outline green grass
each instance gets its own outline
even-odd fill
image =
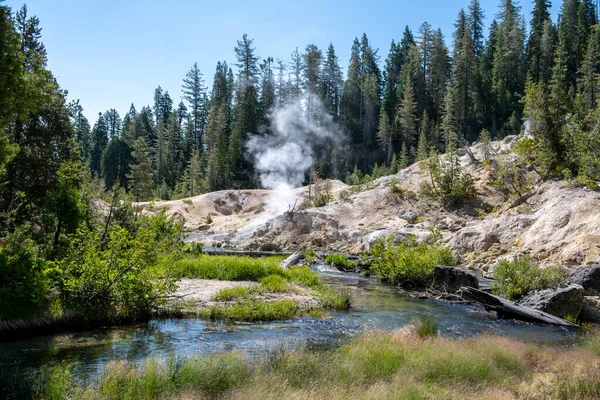
[[[172,312],[182,316],[191,315],[214,319],[245,321],[282,320],[305,314],[315,316],[319,315],[324,310],[338,310],[350,308],[350,296],[346,293],[339,293],[321,282],[317,273],[306,266],[295,266],[285,269],[279,266],[284,257],[270,257],[258,258],[227,256],[189,255],[173,264],[164,263],[160,267],[164,275],[171,274],[179,277],[240,281],[245,280],[259,282],[257,286],[225,288],[214,295],[212,300],[236,303],[232,304],[221,304],[198,310],[188,307],[174,307]],[[286,299],[273,301],[256,298],[256,295],[268,293],[297,293],[303,290],[314,297],[317,302],[301,305],[294,300]]]
[[[286,271],[278,265],[283,261],[284,257],[273,256],[267,257],[257,258],[234,256],[221,256],[203,255],[199,256],[189,255],[173,263],[161,266],[165,274],[169,274],[178,278],[186,277],[191,278],[211,279],[235,281],[249,280],[250,281],[258,281],[262,278],[272,275],[277,275],[286,276]]]
[[[347,255],[337,253],[333,253],[327,255],[325,260],[327,264],[331,265],[343,271],[354,271],[358,269],[359,265],[358,261],[353,261],[349,260]]]
[[[366,333],[342,345],[325,350],[290,350],[280,347],[266,353],[256,361],[251,361],[235,353],[218,354],[211,356],[196,356],[181,360],[149,360],[141,366],[123,361],[111,363],[95,383],[89,386],[75,379],[68,368],[61,364],[38,379],[38,398],[123,399],[200,398],[257,399],[305,398],[326,399],[405,399],[591,399],[600,397],[600,356],[586,346],[556,347],[527,344],[506,338],[485,335],[474,338],[455,340],[432,336],[422,338],[413,332],[397,331],[389,333]],[[58,379],[55,384],[48,377]]]
[[[422,316],[418,319],[417,319],[414,325],[414,332],[421,338],[437,336],[438,334],[438,324],[437,320],[433,317],[429,316]]]

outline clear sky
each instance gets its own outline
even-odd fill
[[[182,80],[194,62],[198,62],[207,84],[211,86],[217,61],[227,61],[231,66],[235,61],[233,47],[245,32],[254,40],[257,55],[289,61],[291,53],[296,46],[302,52],[308,43],[314,43],[324,51],[330,42],[335,46],[343,72],[347,69],[348,59],[353,39],[365,32],[374,48],[378,48],[382,65],[387,55],[391,39],[399,40],[407,24],[415,34],[421,22],[428,21],[434,28],[441,27],[449,46],[455,19],[460,9],[467,7],[469,0],[384,0],[380,1],[330,0],[289,1],[285,0],[248,1],[238,0],[219,1],[193,0],[28,0],[29,15],[36,15],[40,18],[44,42],[49,54],[49,65],[62,87],[68,90],[70,99],[80,99],[86,116],[94,123],[98,113],[114,107],[123,117],[132,102],[138,109],[153,102],[153,91],[159,85],[170,93],[176,105],[180,101]],[[487,16],[486,27],[497,12],[498,0],[480,0]],[[522,10],[528,24],[534,1],[521,1]],[[4,4],[16,11],[24,2],[20,0],[7,0]],[[558,5],[552,10],[555,20]]]

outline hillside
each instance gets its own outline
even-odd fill
[[[524,197],[506,199],[498,190],[490,186],[488,169],[480,164],[474,165],[466,154],[461,157],[461,162],[474,178],[478,193],[477,198],[457,209],[447,209],[430,201],[419,199],[417,193],[424,178],[418,162],[394,175],[383,177],[357,190],[336,181],[331,182],[330,196],[335,200],[321,207],[308,207],[308,187],[296,189],[293,193],[300,199],[294,212],[275,215],[269,211],[269,199],[272,193],[267,190],[220,191],[178,201],[139,204],[147,211],[153,212],[165,207],[170,215],[184,220],[189,233],[188,240],[210,245],[257,248],[264,244],[289,249],[312,248],[318,250],[341,251],[357,253],[367,250],[377,238],[393,234],[399,239],[414,235],[421,241],[431,237],[431,230],[436,229],[441,233],[443,242],[447,243],[462,263],[474,268],[486,268],[500,258],[529,254],[543,265],[562,263],[568,266],[600,262],[600,193],[583,187],[577,187],[566,181],[539,181]],[[498,150],[509,151],[514,143],[514,136],[492,144]],[[389,188],[393,178],[402,189],[404,196],[393,195]],[[476,159],[482,160],[482,146],[477,144],[470,148]],[[212,214],[212,224],[206,224],[206,215]],[[483,209],[493,210],[486,214]]]

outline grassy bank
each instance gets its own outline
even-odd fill
[[[249,361],[237,353],[198,356],[183,360],[149,360],[140,367],[121,361],[110,364],[94,386],[86,386],[74,379],[69,366],[62,365],[49,370],[37,380],[38,398],[129,399],[222,398],[235,399],[306,399],[484,399],[591,399],[600,397],[600,342],[597,335],[572,348],[545,347],[494,336],[482,336],[461,341],[419,334],[413,332],[368,333],[334,350],[320,351],[279,349],[265,353],[258,361]]]
[[[177,307],[173,308],[171,314],[182,316],[195,316],[219,320],[250,321],[283,320],[302,315],[320,315],[325,310],[336,310],[347,309],[350,305],[349,296],[335,291],[320,281],[317,273],[305,266],[293,266],[288,269],[281,268],[280,263],[284,258],[279,256],[256,258],[249,257],[227,256],[190,255],[174,263],[161,265],[161,274],[184,278],[212,279],[228,281],[254,281],[260,284],[248,287],[235,287],[222,289],[211,298],[219,303],[202,308]],[[312,300],[300,302],[285,296],[301,295]],[[269,294],[280,294],[282,299],[274,299]]]

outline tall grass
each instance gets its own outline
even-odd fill
[[[454,399],[591,399],[600,397],[600,356],[586,347],[573,348],[540,346],[500,337],[484,336],[463,340],[452,340],[439,337],[421,338],[413,333],[399,331],[390,333],[367,333],[341,346],[325,351],[310,350],[306,348],[291,350],[280,348],[266,354],[257,361],[250,361],[235,353],[218,354],[213,356],[197,356],[182,360],[148,360],[141,368],[132,363],[118,362],[109,365],[97,384],[86,386],[76,381],[63,366],[48,375],[59,378],[57,384],[48,384],[38,395],[47,398],[151,399],[162,398],[217,398],[244,399],[317,398],[348,399],[377,398]]]
[[[237,281],[248,280],[253,281],[257,281],[262,278],[272,275],[278,275],[285,276],[285,270],[279,265],[284,258],[275,256],[258,258],[234,256],[221,256],[203,255],[199,256],[189,255],[171,264],[166,264],[160,265],[164,273],[179,278],[187,277],[192,278],[211,279]]]

